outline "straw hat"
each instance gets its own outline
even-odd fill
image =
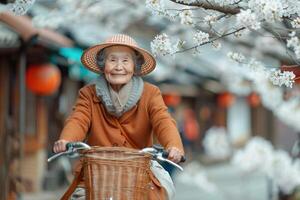
[[[145,62],[142,64],[140,73],[136,75],[140,75],[142,76],[147,74],[154,70],[155,66],[156,66],[156,62],[153,56],[147,51],[139,47],[134,39],[126,35],[120,34],[111,37],[106,40],[105,42],[98,45],[93,46],[84,51],[83,55],[81,57],[81,61],[85,67],[92,71],[96,73],[102,73],[102,69],[97,65],[97,61],[96,57],[97,53],[107,47],[118,45],[121,45],[129,47],[135,50],[140,53],[143,57]]]

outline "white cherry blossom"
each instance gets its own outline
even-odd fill
[[[295,36],[295,32],[293,32],[289,35],[291,36],[290,39],[287,40],[287,47],[292,49],[294,52],[297,59],[300,59],[300,42],[299,38]]]
[[[271,71],[270,72],[270,76],[269,78],[274,85],[276,85],[280,86],[285,85],[287,87],[293,88],[292,87],[294,82],[295,74],[293,72],[287,71],[281,72],[281,70],[273,70]]]
[[[291,24],[293,28],[298,29],[300,28],[300,17],[298,17],[294,19],[293,20],[291,23]]]
[[[236,16],[237,22],[238,27],[242,27],[245,26],[252,29],[257,30],[261,28],[261,24],[258,20],[255,13],[254,13],[249,9],[247,10],[241,10],[241,12]]]
[[[180,2],[178,3],[182,2],[186,4],[188,4],[196,2],[196,0],[176,0],[176,2]]]
[[[12,11],[14,14],[19,15],[23,15],[27,13],[27,12],[32,6],[35,2],[35,0],[17,0],[13,3],[11,3],[7,4],[8,10]]]
[[[209,41],[209,34],[201,31],[199,30],[194,34],[193,38],[196,44],[199,45],[200,45]]]
[[[218,17],[216,14],[212,14],[210,15],[206,15],[204,18],[204,22],[208,24],[214,24],[216,21],[217,23]]]
[[[283,1],[281,0],[249,0],[248,4],[248,8],[251,8],[254,13],[258,16],[258,19],[266,20],[268,22],[281,21],[282,16],[283,18],[284,10]]]
[[[239,2],[239,0],[213,0],[211,1],[217,4],[222,6],[231,5]]]
[[[227,56],[231,59],[237,62],[242,63],[245,59],[245,58],[242,54],[235,52],[228,52]]]
[[[151,43],[151,50],[155,56],[162,55],[172,54],[174,51],[175,50],[169,37],[167,34],[163,33],[164,34],[157,35]]]
[[[181,24],[190,25],[194,24],[193,23],[193,15],[192,11],[187,9],[188,10],[183,10],[183,11],[179,13],[180,20]]]

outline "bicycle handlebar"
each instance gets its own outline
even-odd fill
[[[172,161],[168,159],[169,152],[165,151],[163,147],[159,145],[156,144],[152,146],[154,147],[149,147],[145,148],[140,151],[141,152],[149,154],[155,159],[160,161],[167,162],[175,167],[176,167],[182,171],[183,171],[183,168],[177,164]],[[180,162],[184,162],[186,160],[184,156],[182,156]]]
[[[85,143],[81,142],[69,142],[71,143],[67,143],[66,146],[67,150],[70,149],[74,149],[78,150],[83,149],[91,149],[91,147]]]
[[[160,152],[163,158],[168,158],[169,156],[169,152],[165,150],[162,146],[158,144],[154,144],[153,147],[155,149],[159,152]],[[186,160],[185,156],[182,156],[180,162],[185,162]]]
[[[183,171],[182,167],[175,163],[170,160],[167,159],[169,155],[169,152],[165,151],[163,147],[159,145],[153,145],[153,147],[148,147],[141,150],[139,151],[142,153],[150,154],[151,155],[153,159],[159,160],[165,162],[167,162],[172,165]],[[67,150],[66,151],[55,154],[49,158],[48,157],[48,162],[50,162],[58,157],[63,155],[67,155],[69,156],[75,154],[73,153],[78,153],[78,150],[91,149],[91,147],[85,143],[81,142],[69,142],[71,143],[67,143],[66,146]],[[186,158],[183,156],[182,155],[180,162],[185,162]]]
[[[164,150],[162,154],[162,157],[167,158],[168,158],[169,154],[169,152]],[[182,156],[180,162],[185,162],[186,161],[186,157],[184,156]]]
[[[49,158],[48,159],[47,161],[50,162],[55,159],[63,155],[71,155],[75,153],[77,153],[78,150],[89,149],[91,149],[91,147],[85,143],[81,142],[71,142],[66,144],[66,149],[67,149],[66,151],[55,154]]]

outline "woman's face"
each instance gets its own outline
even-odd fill
[[[105,49],[105,57],[106,55],[105,61],[104,74],[106,79],[110,84],[114,90],[118,90],[125,84],[129,82],[132,77],[134,73],[134,66],[135,64],[133,58],[134,52],[131,48],[123,46],[115,46]]]

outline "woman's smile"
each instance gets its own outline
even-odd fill
[[[134,67],[133,54],[134,54],[133,50],[128,47],[122,46],[114,46],[106,49],[105,52],[106,57],[105,62],[104,74],[106,79],[110,84],[113,89],[117,91],[124,85],[128,83],[131,79],[133,75],[134,71]]]

